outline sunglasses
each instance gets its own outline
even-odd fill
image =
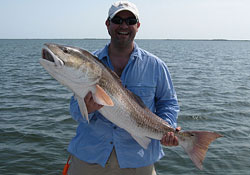
[[[125,19],[123,19],[119,17],[115,17],[109,20],[111,21],[111,22],[115,24],[119,24],[119,25],[123,23],[124,22],[128,25],[135,25],[138,21],[136,18],[132,17]]]

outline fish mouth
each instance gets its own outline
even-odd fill
[[[47,48],[43,48],[42,51],[42,58],[46,60],[51,62],[55,62],[53,57],[51,53],[49,52]]]
[[[42,59],[43,59],[51,63],[55,63],[53,64],[58,67],[58,66],[61,67],[65,65],[64,61],[56,56],[51,50],[49,47],[51,46],[49,44],[45,44],[46,47],[42,49]]]

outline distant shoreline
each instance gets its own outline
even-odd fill
[[[0,40],[109,40],[109,38],[16,38],[18,39],[10,38],[0,38]],[[240,40],[222,39],[134,39],[137,40],[161,40],[178,41],[250,41],[250,40],[246,39],[246,40],[241,39],[243,40],[238,39]]]

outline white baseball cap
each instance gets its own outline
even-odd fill
[[[118,12],[126,10],[131,12],[132,13],[133,13],[137,20],[138,18],[139,20],[139,12],[135,4],[132,3],[128,1],[118,1],[114,3],[113,3],[110,8],[108,14],[108,16],[111,20]]]

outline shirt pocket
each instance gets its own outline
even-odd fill
[[[154,107],[154,102],[156,90],[156,87],[151,86],[147,85],[135,85],[130,84],[126,85],[126,88],[132,92],[136,95],[141,98],[141,99],[147,107],[151,109],[152,110],[153,105]]]

